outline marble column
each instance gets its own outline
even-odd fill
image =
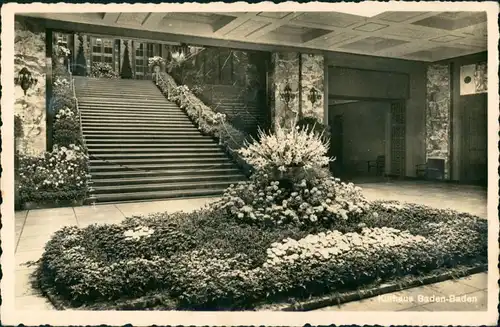
[[[301,117],[315,117],[319,122],[323,122],[324,116],[324,55],[308,54],[301,54]]]
[[[428,66],[427,73],[427,88],[426,111],[426,159],[441,159],[445,161],[445,166],[444,179],[450,179],[450,140],[451,96],[451,79],[450,66],[446,64],[434,64]]]
[[[274,126],[280,125],[289,128],[298,117],[300,111],[299,94],[299,53],[293,52],[272,53],[272,60],[273,70],[272,74],[273,86],[272,96],[274,96],[274,103],[272,109],[271,107]]]
[[[15,86],[15,93],[14,114],[21,118],[23,132],[17,140],[17,148],[22,154],[34,156],[43,156],[47,146],[46,139],[46,54],[45,30],[42,27],[30,26],[21,21],[15,21],[14,70],[15,77],[24,68],[28,69],[32,76],[37,82],[29,88],[25,95],[22,88],[18,85]]]

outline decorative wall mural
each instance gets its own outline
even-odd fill
[[[272,58],[274,69],[273,75],[274,85],[274,97],[275,101],[274,108],[274,125],[279,124],[282,126],[291,126],[294,120],[298,117],[300,108],[299,107],[299,54],[295,52],[290,52],[288,53],[274,53]],[[287,103],[286,99],[289,99]]]
[[[460,95],[469,95],[483,93],[487,92],[487,65],[486,61],[481,63],[461,66],[460,73]]]
[[[304,117],[314,117],[322,123],[324,116],[324,55],[306,54],[302,54],[301,62],[302,66],[301,71],[301,90],[302,94],[301,101],[301,112]]]
[[[450,153],[450,114],[451,88],[450,69],[449,65],[429,65],[427,72],[427,91],[426,126],[426,159],[441,159],[445,161],[445,166],[444,179],[449,179]]]
[[[22,21],[16,20],[15,25],[15,42],[14,75],[19,77],[23,75],[22,70],[30,72],[30,78],[37,83],[32,83],[25,90],[21,87],[15,87],[15,96],[14,111],[15,115],[19,116],[22,124],[22,132],[19,136],[16,143],[17,150],[24,154],[36,156],[41,156],[46,149],[46,76],[45,41],[45,30],[38,30],[34,27],[29,26]]]

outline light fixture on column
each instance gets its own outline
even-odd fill
[[[290,85],[288,81],[280,94],[281,99],[285,102],[285,103],[288,108],[289,103],[294,100],[295,96],[295,94],[293,93]]]
[[[308,98],[310,102],[314,105],[317,101],[321,100],[322,97],[318,90],[314,87],[312,87],[309,93]]]
[[[15,78],[15,85],[20,85],[24,92],[25,97],[27,93],[27,91],[31,86],[36,85],[37,81],[37,79],[33,77],[31,72],[25,67],[20,70],[18,74]]]

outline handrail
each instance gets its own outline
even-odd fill
[[[202,113],[202,105],[204,105],[215,114],[216,114],[212,109],[205,105],[202,101],[195,97],[199,103],[193,103],[185,93],[187,92],[182,92],[181,97],[185,99],[193,106],[197,106],[198,112],[198,117],[201,117]],[[165,76],[171,77],[166,79],[168,80],[163,79],[162,74],[157,74],[158,76],[156,80],[160,79],[163,82],[167,83],[167,92],[170,93],[169,87],[171,89],[177,88],[178,86],[173,78],[165,72]],[[225,122],[225,118],[221,120],[222,127],[223,126],[226,133],[229,137],[234,143],[240,143],[236,141],[228,130]],[[226,145],[227,149],[233,152],[237,151]],[[233,128],[245,134],[248,134],[236,129],[233,125]],[[220,142],[220,135],[219,140]]]
[[[82,121],[81,113],[79,107],[79,102],[77,97],[76,96],[76,90],[75,83],[73,75],[71,71],[69,71],[73,96],[74,102],[75,100],[76,111],[78,115],[79,121],[79,131],[82,143],[82,145],[85,151],[87,151],[87,147],[85,139],[83,132]]]

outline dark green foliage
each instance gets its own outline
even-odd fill
[[[85,57],[83,44],[84,40],[82,35],[80,33],[78,36],[79,44],[77,56],[76,60],[75,75],[80,76],[86,76],[87,74],[87,65]]]
[[[23,135],[23,131],[22,120],[20,116],[16,115],[14,117],[14,136],[15,138],[22,137]]]
[[[121,78],[125,79],[129,79],[133,78],[133,75],[130,63],[129,52],[128,46],[128,42],[126,40],[125,42],[125,46],[123,62],[121,70],[121,75],[120,73]]]
[[[79,126],[79,122],[75,119],[59,119],[54,122],[53,127],[54,131],[53,134],[53,140],[54,144],[61,146],[65,146],[67,147],[72,144],[77,145],[82,145],[82,139],[80,133]]]
[[[101,63],[97,62],[92,65],[91,76],[91,77],[98,78],[105,78],[114,79],[119,78],[119,74],[113,70],[113,69],[110,64],[105,63]]]
[[[329,140],[330,136],[330,132],[329,127],[320,122],[317,118],[313,117],[304,117],[300,119],[299,119],[296,125],[300,128],[306,127],[309,130],[313,129],[312,130],[319,135],[323,135],[325,139]]]

